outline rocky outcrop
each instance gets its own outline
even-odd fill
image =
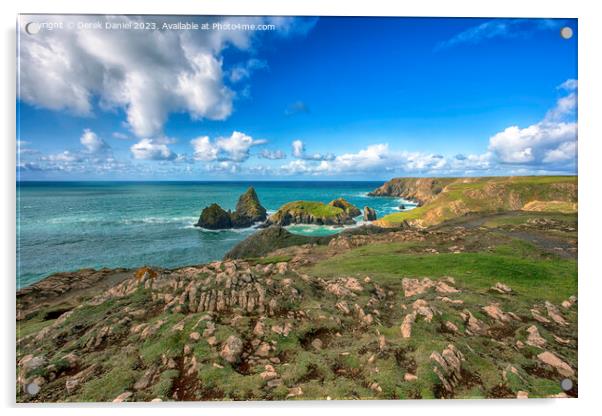
[[[454,178],[394,178],[384,184],[380,187],[369,193],[369,196],[386,196],[401,197],[407,200],[415,201],[422,205],[429,202],[441,192],[446,185],[454,181]]]
[[[225,229],[232,228],[232,224],[231,213],[227,212],[217,204],[215,203],[205,208],[204,208],[197,223],[196,226],[208,229]]]
[[[274,225],[287,226],[293,224],[333,225],[338,226],[355,224],[353,216],[343,209],[337,206],[311,201],[296,201],[285,204],[277,212],[269,217],[266,223],[268,225]]]
[[[363,210],[363,220],[366,221],[375,221],[377,218],[376,212],[374,209],[367,206],[365,206]]]
[[[328,203],[330,204],[327,204],[334,207],[337,207],[341,209],[351,217],[356,217],[362,214],[362,212],[355,206],[343,198],[338,198]]]
[[[267,217],[266,209],[261,204],[254,188],[250,186],[247,191],[242,195],[240,196],[236,206],[236,210],[232,215],[232,223],[235,228],[241,228],[248,227],[256,223],[265,221]]]
[[[235,228],[244,228],[249,227],[258,222],[265,221],[267,217],[266,210],[260,203],[254,188],[250,187],[244,194],[239,197],[235,212],[226,211],[219,205],[215,203],[203,209],[199,219],[195,226],[213,230]]]

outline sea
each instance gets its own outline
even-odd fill
[[[166,268],[173,268],[219,260],[235,245],[256,231],[256,227],[217,231],[194,227],[203,208],[216,202],[226,209],[234,210],[239,196],[251,186],[255,188],[261,203],[270,214],[287,202],[298,200],[328,202],[341,196],[361,209],[365,206],[375,208],[378,217],[401,210],[402,203],[406,210],[414,208],[415,204],[396,197],[369,197],[367,193],[380,186],[384,182],[257,182],[17,182],[17,289],[30,285],[53,273],[88,268],[135,268],[145,265]],[[321,236],[337,233],[343,229],[329,226],[305,225],[294,225],[287,227],[290,232],[306,235]],[[357,226],[363,224],[359,216]]]

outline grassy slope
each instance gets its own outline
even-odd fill
[[[381,223],[385,225],[394,225],[406,221],[415,221],[422,225],[429,225],[441,222],[469,212],[482,212],[502,210],[516,210],[533,201],[562,201],[566,204],[539,204],[539,208],[556,212],[576,212],[576,195],[572,196],[572,188],[574,184],[576,193],[577,176],[533,176],[531,177],[516,177],[482,178],[465,183],[461,178],[450,184],[432,201],[420,207],[410,211],[391,214],[382,218]]]
[[[341,208],[321,203],[322,202],[306,201],[295,201],[283,205],[275,215],[282,212],[297,213],[306,213],[318,218],[333,218],[344,213],[344,212]]]

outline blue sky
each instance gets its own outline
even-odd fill
[[[77,23],[84,21],[151,22],[160,27],[164,22],[231,23],[273,25],[274,30],[142,31],[70,30],[41,31],[34,35],[20,32],[17,169],[20,180],[138,179],[193,180],[263,179],[380,180],[396,176],[462,176],[576,173],[577,20],[523,19],[342,18],[67,17],[23,16],[21,21]],[[572,27],[574,36],[567,40],[560,36],[561,27]]]

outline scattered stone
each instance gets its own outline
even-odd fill
[[[548,315],[553,321],[562,326],[567,326],[568,324],[564,318],[562,316],[559,311],[557,307],[548,301],[547,302],[546,300],[545,305],[547,312]]]
[[[518,391],[517,394],[516,398],[519,399],[528,399],[528,392],[524,391]]]
[[[411,336],[412,327],[415,321],[416,317],[416,314],[417,313],[413,312],[408,314],[404,317],[404,319],[400,328],[401,332],[403,338],[410,338]]]
[[[502,283],[498,282],[494,285],[494,286],[489,289],[496,292],[497,292],[501,294],[510,294],[512,291],[512,289],[508,286]]]
[[[466,331],[469,335],[482,335],[486,334],[489,328],[487,325],[478,319],[468,310],[464,310],[460,315],[465,322],[466,326],[467,326]]]
[[[189,338],[193,341],[197,341],[200,340],[201,336],[199,332],[193,332],[189,334]]]
[[[544,363],[551,366],[555,368],[559,374],[567,377],[572,377],[575,373],[574,371],[569,365],[554,354],[548,351],[545,351],[537,355],[538,359]]]
[[[555,341],[563,345],[569,345],[571,344],[571,340],[562,338],[554,334],[552,334]]]
[[[405,373],[404,376],[404,380],[407,382],[412,382],[417,380],[419,378],[415,375],[410,373]]]
[[[278,376],[273,366],[271,365],[265,365],[265,371],[261,373],[260,372],[260,377],[266,382],[277,378]]]
[[[546,340],[542,337],[541,336],[536,326],[533,325],[526,329],[529,334],[526,343],[529,345],[536,347],[542,348],[546,345]]]
[[[287,398],[302,396],[303,395],[303,391],[301,387],[294,387],[290,388],[286,397]]]
[[[428,278],[421,279],[405,278],[402,281],[402,286],[404,293],[404,297],[410,297],[416,295],[421,294],[432,288],[434,284],[432,280]]]
[[[539,310],[535,308],[533,308],[530,310],[532,315],[535,320],[541,323],[550,323],[550,320],[546,318],[542,315],[541,314]]]
[[[234,363],[238,361],[242,352],[243,348],[243,343],[241,339],[233,335],[229,336],[221,350],[220,355],[225,360],[230,363]]]
[[[460,299],[450,299],[449,297],[445,297],[437,296],[436,299],[440,301],[456,305],[460,305],[464,304],[464,301]]]
[[[382,389],[379,384],[374,382],[375,383],[370,384],[370,389],[378,393],[381,393],[382,391]]]
[[[269,356],[271,348],[269,344],[265,342],[261,342],[257,348],[255,352],[255,355],[259,357],[263,357],[264,358]]]
[[[456,333],[459,331],[458,327],[453,323],[450,321],[446,321],[444,324],[445,327],[449,332]]]
[[[433,370],[438,377],[445,389],[450,393],[452,393],[455,386],[459,383],[462,378],[461,371],[461,365],[464,360],[464,356],[453,344],[449,344],[442,352],[441,354],[435,351],[431,354],[430,359],[439,365],[433,366]]]
[[[499,303],[493,303],[489,305],[482,308],[482,310],[486,312],[490,317],[501,322],[507,323],[512,321],[512,320],[517,318],[515,314],[513,317],[513,314],[503,312],[500,307]]]
[[[127,392],[122,393],[116,397],[113,401],[115,403],[120,403],[125,401],[133,395],[133,393],[129,391],[125,391]]]

